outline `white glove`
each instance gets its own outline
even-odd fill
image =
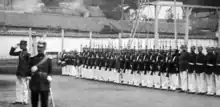
[[[15,46],[11,46],[16,49],[17,48],[20,46],[17,44]]]
[[[31,72],[33,73],[37,71],[38,69],[38,67],[37,66],[33,66],[32,68],[31,66]]]
[[[47,76],[47,79],[48,81],[52,81],[52,77],[51,76]]]
[[[32,79],[31,78],[29,75],[27,78],[26,76],[27,80],[28,80]]]

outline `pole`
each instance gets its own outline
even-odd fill
[[[61,32],[62,39],[61,44],[61,52],[63,52],[64,48],[64,29],[62,29]]]
[[[184,44],[188,46],[189,34],[189,17],[191,13],[192,9],[193,8],[188,8],[188,6],[185,10],[185,22],[186,20],[185,25],[185,39]]]
[[[91,30],[89,34],[90,40],[89,47],[91,50],[92,46],[92,31]]]
[[[218,27],[217,36],[218,37],[217,46],[220,47],[220,27]],[[220,25],[220,11],[218,10],[217,9],[218,19],[218,25]]]
[[[122,6],[121,9],[121,20],[124,20],[124,11]],[[121,6],[125,5],[124,4],[124,0],[121,0]]]
[[[176,10],[176,0],[174,0],[174,30],[175,42],[176,48],[178,46],[177,41],[178,37],[177,39],[177,25],[176,18],[177,20],[176,15],[177,15]]]
[[[29,28],[28,32],[29,36],[29,48],[30,54],[33,54],[32,51],[33,53],[32,48],[33,44],[32,39],[32,28]]]
[[[157,1],[155,7],[155,15],[154,28],[154,32],[155,37],[154,40],[155,38],[154,43],[155,48],[158,48],[159,32],[158,34],[158,25],[159,13],[159,9],[158,0]]]
[[[118,36],[119,40],[119,44],[118,48],[120,51],[122,46],[122,42],[121,38],[122,34],[120,32]]]

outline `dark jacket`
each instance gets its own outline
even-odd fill
[[[218,54],[216,59],[216,63],[215,74],[220,75],[220,54]]]
[[[38,91],[49,91],[50,86],[50,82],[47,80],[47,76],[51,75],[52,71],[52,66],[51,59],[47,59],[44,63],[38,66],[38,71],[36,71],[36,72],[32,74],[30,70],[29,72],[29,76],[31,76],[31,78],[29,86],[31,90]],[[29,62],[30,66],[29,67],[30,69],[42,60],[45,56],[44,54],[39,54],[35,56],[30,59],[30,64]]]
[[[189,73],[193,73],[194,70],[195,72],[196,62],[196,56],[197,56],[195,52],[191,52],[190,54],[189,61]]]
[[[188,70],[189,66],[188,68],[189,54],[187,51],[183,51],[183,53],[182,51],[179,57],[179,69],[180,71],[184,71]]]
[[[19,56],[19,62],[17,67],[16,76],[26,77],[28,72],[28,66],[29,68],[28,61],[29,63],[30,54],[26,52],[28,51],[21,51],[15,52],[16,48],[14,48],[12,47],[9,53],[11,56]]]
[[[206,66],[207,70],[206,68],[206,74],[211,74],[215,71],[216,59],[215,55],[212,53],[208,53],[206,56],[207,60],[206,58],[207,62],[206,60]],[[210,65],[211,65],[211,66],[210,67]]]
[[[205,72],[206,68],[205,66],[206,60],[206,56],[202,53],[198,53],[196,59],[196,73],[201,73]],[[200,65],[201,64],[203,65]]]

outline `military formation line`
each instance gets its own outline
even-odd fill
[[[206,49],[206,53],[204,53],[203,47],[196,47],[194,46],[190,47],[190,52],[187,51],[187,47],[183,44],[180,49],[171,49],[166,50],[162,49],[150,49],[138,50],[126,49],[118,50],[114,49],[92,48],[83,48],[83,52],[78,52],[74,51],[70,52],[63,52],[60,58],[59,63],[62,67],[62,74],[84,78],[97,80],[102,81],[106,81],[123,84],[153,88],[176,91],[191,93],[210,95],[220,96],[220,48],[208,47]]]

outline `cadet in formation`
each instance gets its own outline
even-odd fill
[[[29,65],[28,64],[30,57],[30,55],[27,50],[27,41],[23,40],[21,40],[20,43],[13,47],[11,47],[11,49],[9,53],[12,56],[18,56],[19,58],[19,62],[17,68],[16,77],[17,75],[16,86],[16,101],[12,104],[26,104],[24,105],[28,104],[28,96],[29,98],[28,91],[28,81],[27,76],[28,72],[29,68],[28,70]],[[16,52],[16,50],[19,46],[21,50],[21,51]]]
[[[78,55],[78,67],[81,68],[80,72],[82,77],[92,79],[103,81],[108,81],[125,84],[139,86],[169,90],[186,92],[191,93],[203,94],[214,95],[220,95],[220,87],[219,83],[220,67],[220,55],[219,48],[215,48],[211,47],[206,48],[207,54],[203,54],[203,47],[199,46],[199,48],[194,46],[190,47],[190,52],[187,51],[188,47],[185,45],[181,45],[180,50],[176,49],[172,49],[166,50],[162,49],[158,50],[154,49],[136,50],[132,49],[131,50],[125,49],[121,50],[97,48],[84,48],[82,52]],[[198,49],[198,53],[195,52],[196,48]]]

